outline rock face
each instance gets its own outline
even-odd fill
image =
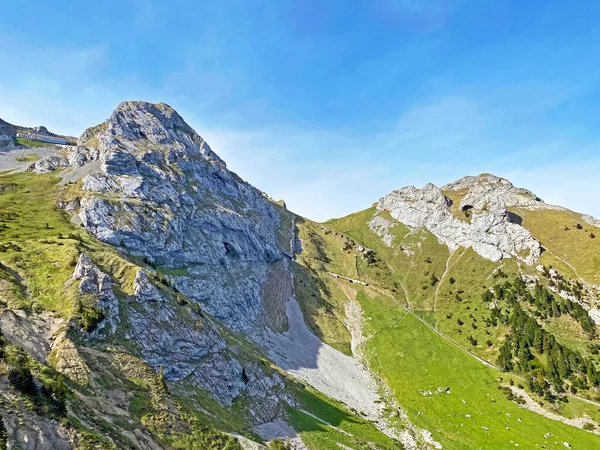
[[[144,296],[128,306],[127,311],[129,326],[126,337],[137,344],[145,361],[157,371],[162,371],[165,379],[174,382],[186,380],[196,387],[208,392],[224,406],[231,406],[236,398],[247,395],[251,400],[248,410],[249,415],[258,423],[271,420],[277,415],[280,403],[294,404],[292,398],[287,394],[282,380],[276,373],[268,374],[260,363],[243,361],[235,348],[230,348],[215,323],[196,312],[190,313],[172,304],[168,304],[162,295],[160,301],[150,301]]]
[[[144,270],[140,269],[137,273],[134,282],[134,293],[139,301],[145,302],[149,301],[160,302],[165,300],[160,291],[150,280],[148,276]]]
[[[199,302],[212,314],[237,330],[251,331],[260,317],[261,306],[260,289],[270,264],[288,257],[280,243],[280,214],[277,208],[259,191],[228,170],[225,164],[199,135],[168,105],[126,101],[120,105],[106,122],[85,132],[80,139],[77,147],[67,157],[73,173],[86,173],[82,181],[83,189],[89,193],[81,199],[77,214],[83,225],[96,238],[121,248],[129,254],[144,257],[148,264],[181,270],[172,278],[175,285],[187,296]]]
[[[105,330],[109,333],[114,333],[119,323],[119,306],[118,301],[112,290],[110,277],[104,273],[95,265],[87,254],[82,253],[76,266],[72,278],[80,281],[79,290],[81,294],[91,296],[94,304],[102,308],[104,312],[105,319],[100,322],[97,328],[93,331],[92,335],[97,336]]]
[[[493,261],[498,261],[504,258],[516,257],[529,265],[536,263],[541,253],[541,246],[520,223],[520,218],[508,211],[507,207],[522,207],[535,208],[544,207],[544,203],[528,191],[516,188],[508,181],[492,175],[483,175],[476,177],[466,177],[445,186],[441,189],[432,184],[427,184],[421,189],[410,186],[391,193],[380,200],[377,206],[378,212],[387,211],[396,220],[412,228],[426,228],[452,250],[462,247],[471,247],[480,255]],[[370,225],[379,235],[384,234],[389,244],[389,235],[385,235],[385,221],[377,214]],[[449,196],[460,198],[460,204],[452,209],[453,203]]]
[[[33,316],[29,317],[22,311],[15,311],[4,309],[0,311],[0,329],[7,340],[12,343],[20,346],[30,354],[38,361],[42,363],[46,361],[52,349],[52,342],[55,334],[59,332],[60,327],[64,324],[64,320],[58,319],[46,312]]]
[[[75,448],[74,441],[73,431],[56,421],[51,419],[43,418],[38,416],[26,417],[20,417],[14,412],[8,411],[4,417],[5,425],[7,429],[10,444],[7,448],[11,449],[20,448],[31,450],[53,449],[58,450],[70,450]]]
[[[16,135],[16,127],[7,122],[0,119],[0,147],[8,146],[12,144],[14,136]]]
[[[171,382],[184,382],[208,392],[223,405],[230,406],[241,396],[251,398],[248,415],[258,423],[273,420],[281,409],[281,402],[293,404],[280,376],[255,361],[248,361],[236,346],[228,345],[225,334],[230,332],[213,318],[258,340],[268,325],[264,309],[278,307],[271,301],[267,306],[263,292],[276,266],[280,276],[292,283],[289,246],[292,230],[281,225],[281,208],[229,170],[203,139],[168,105],[126,101],[120,105],[106,122],[86,131],[64,160],[69,168],[61,173],[64,182],[81,181],[83,193],[78,200],[68,203],[68,210],[95,237],[142,261],[133,283],[133,293],[119,303],[111,287],[110,279],[85,254],[81,255],[72,278],[80,281],[79,289],[82,295],[92,295],[105,312],[105,318],[90,338],[102,337],[121,326],[127,339],[135,344],[143,360]]]

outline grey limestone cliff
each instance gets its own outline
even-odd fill
[[[519,218],[510,212],[508,207],[522,207],[533,208],[548,207],[530,192],[516,187],[506,180],[492,175],[485,174],[477,177],[466,177],[440,188],[432,184],[427,184],[421,189],[410,186],[391,193],[380,200],[377,206],[378,212],[387,211],[396,220],[412,228],[425,227],[452,250],[461,247],[471,247],[480,255],[493,261],[514,257],[531,266],[538,261],[541,253],[541,246],[521,224]],[[391,236],[385,232],[387,222],[378,213],[371,223],[371,228],[382,236],[386,245],[391,245]],[[458,205],[450,198],[460,199]]]

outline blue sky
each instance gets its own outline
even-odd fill
[[[238,174],[276,198],[284,198],[292,210],[318,221],[364,209],[390,191],[409,184],[420,186],[430,181],[440,185],[466,175],[491,171],[533,191],[545,200],[600,217],[600,34],[598,1],[428,0],[227,1],[215,2],[172,0],[168,2],[134,1],[31,1],[5,3],[0,31],[0,117],[12,123],[30,126],[44,124],[54,131],[78,135],[87,127],[103,121],[120,101],[137,99],[171,104],[198,131]]]

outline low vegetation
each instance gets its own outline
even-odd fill
[[[26,154],[26,155],[15,157],[16,161],[21,162],[34,162],[39,160],[41,158],[37,155],[33,154]]]
[[[15,140],[16,144],[24,147],[33,148],[48,147],[53,145],[51,144],[45,143],[28,139],[27,138],[17,137]]]

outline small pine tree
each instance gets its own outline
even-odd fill
[[[159,368],[159,382],[162,389],[164,389],[164,391],[168,391],[168,388],[165,377],[164,376],[164,370],[162,365],[160,365]]]

